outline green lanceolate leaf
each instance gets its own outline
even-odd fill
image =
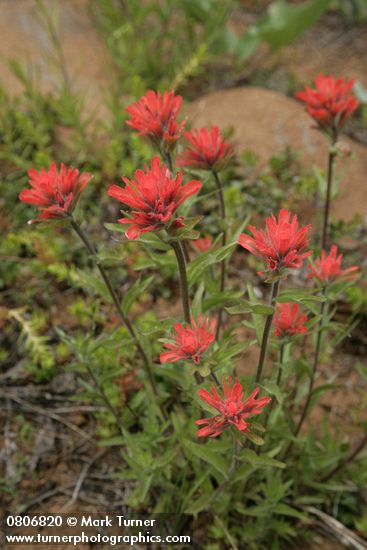
[[[253,450],[249,449],[242,449],[240,455],[240,460],[247,462],[253,466],[262,467],[268,467],[285,468],[286,464],[263,454],[259,455],[254,452]]]
[[[229,467],[229,462],[222,457],[214,450],[208,448],[208,445],[203,445],[192,442],[188,440],[183,442],[184,448],[196,457],[206,462],[212,466],[226,478],[227,478],[227,475]]]
[[[125,314],[128,314],[132,306],[138,299],[148,288],[154,280],[154,276],[151,276],[147,278],[139,278],[131,287],[124,296],[122,303],[122,308]]]

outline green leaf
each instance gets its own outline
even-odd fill
[[[360,103],[367,104],[367,89],[358,81],[356,81],[354,85],[353,90],[357,98]]]
[[[277,297],[276,301],[281,303],[288,302],[295,302],[308,304],[306,303],[310,302],[323,302],[326,300],[324,296],[317,294],[316,295],[314,290],[304,289],[287,289],[280,292],[279,296]]]
[[[274,311],[274,307],[259,303],[253,303],[243,300],[242,302],[236,305],[226,308],[226,311],[230,314],[235,315],[248,313],[252,313],[262,315],[271,315]]]
[[[215,451],[208,448],[208,445],[202,444],[204,445],[199,444],[186,440],[184,443],[184,448],[194,455],[196,457],[208,463],[216,469],[220,473],[227,479],[227,475],[229,467],[229,463]]]
[[[264,443],[264,439],[257,435],[251,432],[247,432],[246,436],[250,441],[256,445],[262,446]]]
[[[254,325],[258,342],[259,345],[261,345],[262,336],[264,328],[264,321],[261,315],[253,313],[252,314],[252,318]],[[247,283],[247,288],[250,299],[252,303],[256,303],[256,296],[254,292],[253,287],[251,283]]]
[[[330,0],[311,0],[298,5],[290,5],[284,0],[278,0],[271,4],[266,17],[258,24],[259,36],[269,44],[274,49],[279,48],[291,42],[297,38],[316,22],[326,10],[330,3]]]
[[[303,521],[308,522],[310,521],[307,515],[302,513],[286,504],[280,503],[271,509],[274,513],[283,515],[299,519]]]
[[[230,243],[220,248],[215,252],[216,262],[220,262],[232,254],[237,246],[237,243]]]
[[[207,508],[208,508],[213,498],[213,494],[208,492],[202,495],[196,500],[187,506],[185,510],[184,511],[185,514],[190,514],[195,515]]]
[[[247,462],[253,466],[260,467],[268,467],[285,468],[286,464],[268,456],[264,454],[258,455],[253,450],[249,449],[243,449],[240,455],[240,459]]]
[[[119,446],[126,445],[126,441],[124,437],[120,436],[116,436],[108,439],[104,439],[99,442],[99,446],[103,447],[114,446]]]
[[[107,230],[115,232],[125,233],[126,231],[126,226],[119,223],[105,223],[104,226]]]
[[[194,298],[192,302],[192,312],[193,316],[197,319],[202,312],[202,301],[205,290],[205,286],[204,281],[201,281],[195,294]]]
[[[153,281],[155,276],[151,276],[145,279],[140,277],[131,287],[124,296],[122,303],[122,308],[125,314],[128,314],[132,306],[138,299],[148,288]]]
[[[193,260],[187,267],[187,275],[189,284],[192,285],[197,282],[202,275],[205,270],[211,265],[216,264],[216,259],[215,255],[211,252],[207,252],[202,254]]]
[[[251,464],[247,463],[238,466],[233,477],[232,476],[231,483],[234,485],[239,482],[247,480],[254,470],[254,468]]]

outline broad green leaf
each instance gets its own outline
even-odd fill
[[[192,303],[192,308],[191,306],[193,316],[197,319],[202,312],[202,301],[205,290],[205,286],[204,281],[201,281],[198,287],[193,300]]]
[[[105,223],[104,226],[107,230],[115,232],[125,233],[126,231],[126,226],[119,223]]]
[[[252,313],[252,318],[254,325],[258,342],[260,346],[261,344],[262,336],[264,328],[264,320],[262,316],[258,314]],[[256,303],[257,299],[253,289],[253,287],[251,283],[247,283],[247,288],[251,303]]]
[[[184,448],[186,449],[196,457],[208,463],[216,469],[220,473],[226,478],[228,473],[229,463],[214,450],[208,448],[208,444],[199,444],[186,440],[184,443]]]
[[[260,467],[268,467],[285,468],[286,464],[263,454],[257,455],[253,450],[249,449],[242,449],[240,455],[240,460],[244,460],[253,466]]]
[[[251,431],[247,433],[246,436],[250,441],[256,445],[261,446],[264,444],[264,439],[259,436],[258,435],[253,433]]]
[[[233,477],[232,476],[231,483],[234,484],[247,480],[256,468],[252,465],[248,463],[246,463],[239,466],[238,466]]]
[[[358,81],[356,81],[353,87],[353,90],[357,98],[360,103],[367,104],[367,89]]]
[[[303,521],[308,522],[309,520],[308,516],[286,504],[280,503],[271,509],[274,513],[283,515],[299,519]]]
[[[143,278],[139,277],[139,278],[125,294],[122,303],[122,308],[125,314],[128,314],[132,306],[138,299],[147,289],[150,285],[154,279],[154,276],[149,276],[151,277]]]
[[[202,495],[196,500],[188,505],[184,511],[185,514],[190,514],[195,515],[207,508],[208,508],[211,503],[213,498],[213,494],[208,492]]]
[[[234,315],[242,314],[251,313],[262,315],[270,315],[274,312],[274,308],[271,306],[263,304],[257,302],[253,303],[243,300],[236,305],[225,308],[228,313]]]
[[[187,267],[187,272],[188,280],[190,285],[196,283],[206,269],[211,265],[216,264],[216,259],[215,255],[211,252],[207,252],[202,254],[193,260]]]
[[[102,447],[115,446],[121,446],[126,445],[126,440],[124,437],[120,436],[117,436],[106,439],[102,439],[98,444]]]
[[[220,262],[229,256],[233,253],[237,246],[237,243],[230,243],[220,248],[215,252],[216,262]]]
[[[241,290],[235,291],[237,290],[227,290],[223,292],[216,292],[210,293],[210,295],[203,300],[203,311],[207,311],[214,306],[221,306],[227,303],[235,302],[239,300],[243,293]]]
[[[279,0],[272,3],[269,8],[267,16],[258,24],[259,36],[275,49],[290,43],[304,33],[309,27],[313,25],[326,10],[330,4],[330,0],[312,0],[296,5],[292,5],[283,0]]]

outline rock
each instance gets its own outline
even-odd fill
[[[297,101],[272,90],[254,87],[243,87],[218,91],[202,97],[189,105],[186,109],[186,113],[193,126],[198,127],[215,124],[224,129],[231,127],[234,131],[234,140],[240,153],[246,150],[254,150],[264,165],[272,155],[282,151],[287,144],[300,151],[302,162],[311,168],[313,162],[324,169],[327,159],[327,138],[319,131],[313,128],[313,121],[305,112],[303,105]],[[343,135],[343,141],[352,149],[353,157],[337,161],[337,177],[342,177],[338,198],[333,201],[332,212],[334,219],[350,220],[356,213],[366,217],[367,211],[367,187],[366,183],[367,165],[367,148]]]
[[[110,72],[113,66],[113,62],[88,13],[88,0],[48,0],[45,4],[50,15],[57,14],[57,21],[58,31],[68,72],[73,90],[82,92],[91,98],[97,93],[100,98],[100,88],[108,83]],[[2,59],[7,61],[15,59],[25,66],[35,82],[44,91],[49,91],[55,86],[60,86],[61,76],[60,68],[54,64],[55,52],[44,24],[41,22],[36,0],[1,0],[0,34],[2,38],[0,46],[0,54]],[[0,66],[0,81],[10,94],[16,94],[22,91],[23,87],[10,70],[7,63],[2,62]]]

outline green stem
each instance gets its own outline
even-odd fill
[[[281,383],[282,376],[283,370],[283,365],[285,348],[285,344],[284,341],[281,345],[279,355],[279,363],[276,382],[277,387],[279,388]],[[264,424],[264,428],[266,429],[268,424],[269,419],[275,403],[274,398],[273,398],[270,403],[270,404]]]
[[[188,286],[186,268],[186,264],[183,250],[179,241],[173,241],[170,243],[175,253],[177,261],[179,271],[180,291],[182,303],[184,319],[186,323],[190,323],[191,321],[190,306]]]
[[[191,323],[190,303],[186,269],[186,265],[184,252],[180,242],[176,241],[171,241],[171,245],[175,253],[179,270],[180,287],[180,291],[182,303],[184,318],[185,322],[189,324]],[[198,372],[195,372],[195,377],[198,384],[202,384],[202,378]],[[215,374],[216,373],[211,372],[211,377],[216,384],[220,386],[219,381]]]
[[[265,360],[268,342],[271,327],[274,315],[274,312],[267,316],[265,323],[262,339],[260,353],[255,381],[256,383],[260,383],[263,368]],[[280,283],[280,279],[272,284],[271,294],[270,301],[270,305],[274,307],[276,298],[279,292]]]
[[[326,248],[328,232],[328,227],[330,208],[331,198],[331,194],[333,179],[335,161],[336,153],[335,148],[335,144],[337,139],[337,135],[335,134],[332,139],[331,144],[329,148],[328,158],[327,179],[327,183],[326,200],[324,210],[323,226],[321,244],[321,250]]]
[[[318,325],[317,339],[316,342],[314,358],[312,370],[306,401],[299,421],[294,434],[296,436],[298,435],[306,418],[311,399],[317,370],[319,362],[319,358],[321,349],[322,336],[323,328],[323,324],[325,309],[325,301],[321,303],[320,310],[320,319]]]
[[[153,391],[154,395],[158,397],[157,389],[153,375],[151,365],[149,359],[136,334],[132,324],[128,317],[124,313],[121,307],[119,299],[112,285],[108,275],[102,264],[97,259],[97,267],[109,293],[120,318],[127,329],[137,348],[143,360],[143,365]],[[73,217],[71,219],[71,225],[85,246],[88,251],[92,256],[97,257],[97,250],[91,242],[86,234]]]
[[[212,500],[213,501],[220,495],[235,472],[237,467],[238,460],[238,456],[241,446],[236,438],[236,437],[233,433],[233,443],[232,458],[230,466],[225,480],[216,490],[213,495]]]
[[[124,435],[124,430],[121,424],[117,411],[111,403],[101,384],[100,384],[91,367],[87,364],[85,364],[86,369],[96,388],[100,396],[104,402],[107,408],[110,412],[114,418],[117,426],[121,434]],[[135,413],[131,410],[129,406],[128,407],[129,410],[134,417],[136,417]]]
[[[226,212],[223,189],[222,183],[220,179],[219,175],[216,170],[213,169],[212,172],[217,188],[219,200],[220,209],[220,213],[223,226],[225,225],[226,221]],[[225,289],[226,273],[226,261],[227,260],[223,259],[220,266],[220,292],[223,293]],[[218,312],[216,332],[216,339],[218,339],[223,319],[223,307],[220,307]],[[227,241],[227,232],[223,227],[222,242],[222,246],[225,246]]]

